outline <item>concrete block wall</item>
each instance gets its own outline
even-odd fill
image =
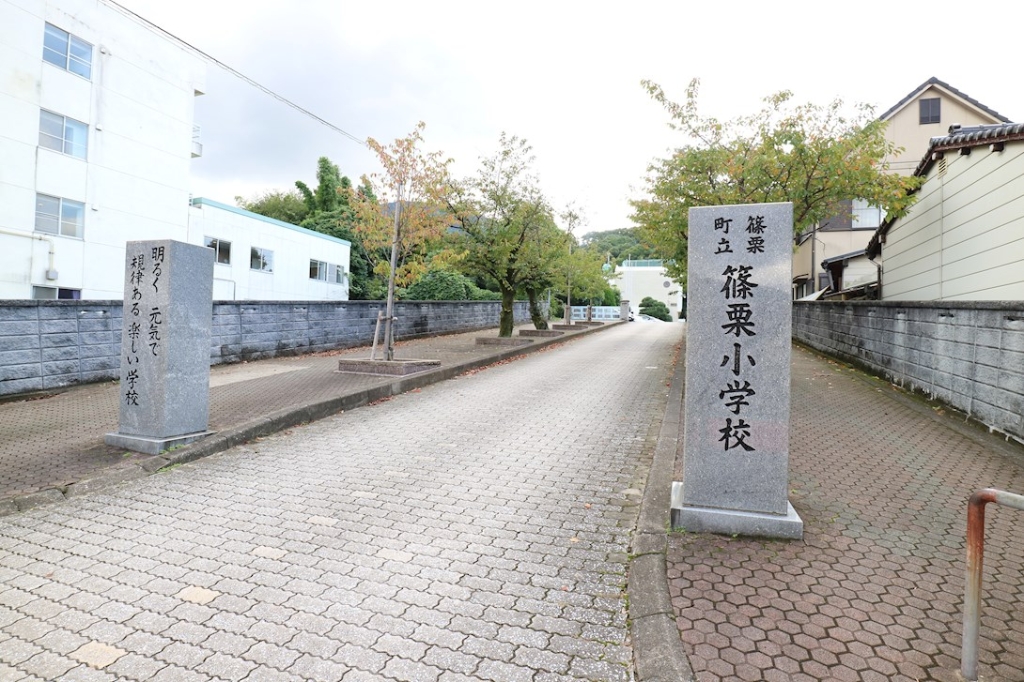
[[[0,395],[46,390],[71,384],[97,381],[118,377],[120,363],[121,303],[65,301],[7,301],[0,304]]]
[[[812,348],[854,363],[900,386],[916,391],[943,402],[997,431],[1024,442],[1024,302],[895,302],[859,301],[855,302],[795,302],[793,312],[793,338]]]
[[[121,301],[50,301],[20,300],[0,302],[0,396],[49,390],[75,384],[117,379],[120,371]],[[214,302],[212,314],[211,365],[371,344],[378,313],[386,308],[382,301],[311,302]],[[403,302],[396,302],[397,340],[497,327],[501,303],[493,301],[455,302]],[[530,321],[527,302],[515,303],[516,323]]]

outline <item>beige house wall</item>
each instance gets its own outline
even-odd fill
[[[826,259],[865,249],[874,233],[873,229],[856,230],[816,231],[813,235],[797,246],[794,254],[792,275],[794,279],[805,277],[816,277],[818,273],[822,272],[821,262]],[[814,264],[812,269],[812,239],[815,243],[813,249]]]
[[[949,127],[955,123],[965,127],[1000,123],[1000,120],[966,102],[961,98],[938,85],[931,85],[890,116],[886,130],[886,139],[905,150],[901,153],[887,158],[891,171],[904,175],[911,176],[927,151],[931,137],[947,136]],[[940,98],[940,119],[938,123],[920,124],[920,99]]]
[[[862,255],[847,262],[843,272],[842,289],[848,289],[877,281],[878,272],[876,264],[864,255]]]
[[[1024,212],[1024,143],[1008,143],[1004,152],[992,152],[986,147],[976,147],[967,157],[950,151],[944,158],[946,169],[943,174],[941,161],[933,165],[918,195],[918,200],[906,217],[895,222],[890,228],[884,244],[883,299],[889,300],[1024,300]]]

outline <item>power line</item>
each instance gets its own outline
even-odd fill
[[[284,104],[311,118],[334,131],[361,145],[366,147],[366,142],[298,104],[277,93],[207,53],[113,0],[101,0],[128,17],[143,24],[147,27],[184,46],[193,52],[243,81]]]

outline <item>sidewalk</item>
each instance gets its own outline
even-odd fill
[[[664,644],[679,635],[686,657],[663,682],[688,679],[687,660],[699,682],[746,680],[833,680],[952,681],[958,679],[964,585],[966,499],[984,486],[1024,493],[1024,451],[882,381],[798,347],[793,349],[790,481],[792,502],[806,523],[803,541],[789,542],[678,533],[664,534],[668,480],[681,477],[681,403],[669,403],[633,546],[630,585],[630,620],[641,623],[645,608],[655,626],[634,630],[633,651],[656,667],[671,658]],[[0,515],[140,475],[174,462],[186,461],[310,420],[610,327],[606,325],[514,349],[476,345],[476,336],[495,336],[494,330],[404,342],[397,347],[397,357],[441,359],[443,369],[402,378],[336,373],[338,357],[368,356],[366,348],[216,367],[211,372],[211,428],[217,435],[154,459],[103,446],[102,434],[117,429],[118,387],[114,382],[75,388],[48,398],[0,404]],[[1024,513],[988,507],[979,670],[984,681],[1024,681]],[[672,384],[675,398],[681,391],[682,366]],[[659,616],[664,619],[671,639],[656,631]],[[656,565],[660,576],[642,572]]]
[[[397,342],[395,358],[441,360],[441,368],[404,377],[393,377],[337,372],[339,357],[369,357],[369,347],[211,367],[210,428],[215,434],[199,442],[154,457],[107,446],[102,437],[118,428],[119,391],[117,382],[106,382],[61,390],[46,397],[0,403],[0,516],[133,478],[145,476],[168,464],[193,460],[264,435],[438,381],[615,325],[611,324],[567,332],[561,337],[535,338],[528,345],[515,347],[476,344],[476,337],[497,337],[497,329]],[[520,329],[533,329],[532,324],[515,328]]]
[[[977,489],[991,487],[1024,494],[1024,457],[1021,450],[922,400],[897,391],[887,383],[794,346],[793,357],[790,471],[791,501],[805,521],[804,541],[788,542],[678,533],[670,534],[667,557],[670,592],[679,632],[697,681],[748,680],[799,682],[807,680],[950,681],[959,679],[965,564],[966,499]],[[979,673],[984,681],[1024,681],[1024,513],[991,505],[987,511]],[[681,474],[681,457],[677,457],[676,481]]]

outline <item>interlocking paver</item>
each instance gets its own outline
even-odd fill
[[[956,679],[959,668],[963,590],[966,498],[978,488],[992,486],[1020,493],[1024,490],[1024,456],[1019,449],[967,429],[950,429],[950,421],[920,401],[894,399],[892,386],[798,348],[794,356],[790,467],[791,499],[806,523],[803,542],[784,542],[672,533],[668,545],[670,589],[681,636],[698,680],[711,682],[747,679],[880,680],[903,682]],[[1012,658],[1011,647],[1024,636],[1022,613],[1024,546],[1020,513],[1001,509],[988,518],[980,659],[982,679],[1005,682],[1024,681],[1024,660]],[[749,609],[743,622],[735,619]]]
[[[0,570],[12,572],[0,603],[12,627],[31,616],[25,629],[60,656],[86,636],[126,652],[108,671],[125,678],[192,679],[458,680],[620,679],[630,656],[622,594],[636,504],[637,482],[644,480],[654,445],[647,435],[660,421],[680,325],[622,326],[554,349],[256,441],[212,457],[107,491],[0,519]],[[64,608],[58,615],[30,605],[41,599]],[[44,624],[67,638],[39,631]]]

